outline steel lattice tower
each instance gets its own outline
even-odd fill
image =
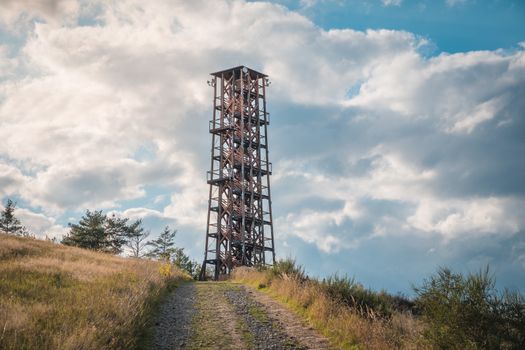
[[[207,182],[210,186],[208,208],[205,255],[200,279],[205,279],[207,265],[212,265],[214,269],[214,280],[228,274],[235,266],[272,265],[275,261],[270,186],[271,164],[268,159],[267,129],[269,124],[269,115],[266,110],[266,87],[270,84],[266,75],[243,66],[240,66],[211,74],[213,79],[208,83],[214,88],[213,118],[210,122],[209,132],[212,136],[211,159],[211,169],[207,175]]]

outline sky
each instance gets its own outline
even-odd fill
[[[0,197],[4,204],[9,197],[18,203],[17,217],[39,237],[62,237],[88,208],[142,220],[155,236],[165,224],[178,230],[176,241],[195,261],[203,259],[208,189],[206,182],[211,140],[207,124],[212,115],[212,90],[207,84],[209,73],[242,64],[270,75],[268,94],[270,159],[273,163],[272,198],[277,258],[294,257],[312,276],[349,275],[372,289],[408,294],[441,265],[464,273],[476,272],[489,264],[500,286],[525,291],[525,2],[496,0],[378,0],[224,1],[57,0],[27,1],[4,0],[0,4]]]

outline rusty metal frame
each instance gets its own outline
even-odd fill
[[[217,280],[227,275],[237,266],[271,265],[275,263],[275,253],[271,203],[270,180],[272,169],[269,159],[268,140],[267,136],[269,121],[269,115],[266,109],[266,89],[269,80],[266,75],[244,66],[240,66],[210,74],[213,78],[210,83],[214,90],[213,114],[209,130],[212,136],[211,157],[210,170],[207,174],[207,182],[210,186],[209,191],[205,252],[200,279],[206,279],[207,266],[213,266],[213,279]]]

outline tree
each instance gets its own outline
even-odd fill
[[[106,246],[105,237],[106,236],[105,229],[106,216],[100,211],[93,211],[87,210],[85,215],[80,220],[78,224],[73,224],[69,223],[70,231],[62,240],[62,244],[95,250],[105,250]]]
[[[105,230],[105,251],[113,253],[118,254],[122,252],[122,246],[127,242],[128,238],[129,228],[127,224],[129,220],[128,218],[119,218],[114,214],[110,217],[106,217],[106,221],[104,226]]]
[[[158,238],[147,243],[153,248],[148,254],[148,256],[160,259],[166,260],[170,260],[171,256],[176,252],[176,248],[174,246],[174,240],[177,230],[170,231],[169,226],[166,226],[163,231]]]
[[[21,222],[15,217],[14,212],[16,208],[16,203],[9,199],[8,198],[6,205],[4,209],[0,215],[0,230],[8,234],[16,234],[21,235],[22,233],[27,231],[21,224]]]
[[[122,251],[121,247],[127,240],[126,236],[128,232],[127,218],[119,218],[114,215],[108,217],[100,211],[93,211],[87,210],[85,215],[81,219],[78,224],[69,224],[70,228],[70,232],[62,239],[62,244],[74,246],[89,249],[117,254]]]
[[[189,256],[184,253],[184,248],[175,248],[174,256],[172,262],[181,269],[189,273],[194,279],[198,279],[200,272],[201,265],[196,261],[192,261]]]
[[[192,263],[192,271],[190,271],[191,276],[192,274],[193,279],[198,280],[200,275],[201,275],[201,270],[202,266],[199,262],[194,260]]]
[[[418,296],[417,303],[422,313],[422,317],[427,325],[425,335],[437,349],[525,349],[525,298],[519,293],[506,292],[502,294],[495,289],[495,279],[489,272],[488,266],[484,271],[474,274],[463,275],[444,268],[439,269],[437,274],[424,281],[423,286],[414,289]]]
[[[144,256],[143,252],[145,248],[148,244],[147,240],[150,234],[150,231],[146,231],[142,226],[142,220],[140,219],[134,222],[128,226],[127,240],[125,246],[129,248],[133,256],[137,258]]]
[[[19,236],[27,238],[31,238],[35,239],[36,237],[34,233],[33,233],[24,226],[23,225],[21,229],[18,233]]]

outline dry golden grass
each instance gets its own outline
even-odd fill
[[[302,283],[292,278],[272,276],[268,273],[246,268],[237,268],[231,277],[234,281],[250,285],[267,292],[277,299],[289,305],[291,309],[303,317],[315,328],[327,337],[334,347],[342,349],[425,349],[430,347],[425,343],[422,334],[422,323],[409,314],[395,313],[390,318],[368,317],[364,317],[356,311],[330,298],[319,288],[318,284],[306,281]]]
[[[152,310],[162,293],[172,287],[176,281],[189,278],[178,269],[164,266],[159,262],[124,258],[32,239],[16,237],[0,234],[0,349],[125,349],[140,348],[143,335]]]

